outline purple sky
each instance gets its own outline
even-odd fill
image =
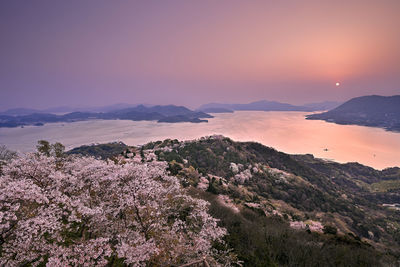
[[[247,102],[264,99],[297,104],[327,100],[346,100],[352,97],[369,94],[391,95],[400,93],[400,0],[371,1],[367,0],[353,1],[302,1],[184,1],[104,1],[100,0],[74,1],[29,1],[11,0],[0,2],[0,110],[17,107],[43,108],[63,105],[76,106],[93,106],[117,103],[180,104],[195,107],[208,102]],[[342,83],[339,87],[335,87],[336,82]]]

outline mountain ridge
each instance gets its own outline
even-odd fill
[[[212,109],[226,109],[226,112],[233,111],[246,111],[244,110],[253,111],[300,111],[311,112],[315,111],[328,110],[340,104],[338,102],[330,101],[319,102],[315,103],[311,103],[303,105],[293,105],[291,104],[278,102],[276,101],[261,100],[245,104],[234,104],[214,103],[210,103],[202,105],[196,110],[204,111]]]
[[[334,123],[347,125],[348,124],[383,128],[390,131],[400,131],[400,95],[389,96],[371,95],[353,98],[334,109],[326,112],[308,115],[305,118],[313,120],[323,120]]]
[[[27,115],[20,115],[16,116],[6,115],[0,115],[0,127],[14,127],[30,125],[41,126],[46,123],[57,122],[71,122],[96,119],[111,120],[117,119],[137,121],[146,120],[154,120],[160,122],[176,123],[177,122],[191,122],[196,123],[208,121],[203,118],[212,118],[213,116],[203,112],[197,111],[193,111],[183,106],[168,105],[164,106],[155,106],[147,107],[143,105],[139,105],[139,106],[111,111],[109,112],[82,112],[78,111],[60,115],[48,113],[34,113]]]

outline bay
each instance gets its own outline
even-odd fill
[[[22,152],[34,151],[37,141],[43,139],[52,142],[62,142],[67,149],[86,144],[121,141],[129,145],[140,145],[152,141],[167,139],[191,140],[206,136],[217,134],[229,137],[236,141],[256,141],[286,153],[295,154],[312,154],[316,157],[342,162],[358,162],[379,169],[396,166],[400,166],[400,133],[386,131],[378,128],[350,125],[341,125],[315,120],[306,120],[305,115],[310,113],[300,112],[273,112],[251,111],[239,111],[232,113],[213,114],[215,118],[209,119],[209,123],[159,123],[152,121],[104,120],[85,121],[69,123],[54,123],[41,126],[27,126],[23,128],[0,128],[0,144],[4,144],[10,149]]]

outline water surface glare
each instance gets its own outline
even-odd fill
[[[121,141],[130,145],[138,145],[168,138],[183,140],[189,140],[215,134],[221,134],[231,138],[236,141],[256,141],[284,152],[294,154],[312,154],[317,157],[329,159],[341,162],[358,162],[379,169],[395,166],[400,166],[400,133],[389,132],[379,128],[348,125],[340,125],[314,120],[305,120],[304,116],[309,113],[299,112],[274,112],[240,111],[235,113],[213,114],[215,118],[209,119],[209,123],[177,123],[173,124],[148,121],[104,120],[86,121],[70,123],[59,123],[47,124],[41,127],[29,126],[22,128],[0,128],[0,144],[4,144],[11,149],[25,152],[34,150],[38,140],[43,139],[53,142],[57,141],[63,143],[68,149],[85,144],[100,143],[115,141]]]

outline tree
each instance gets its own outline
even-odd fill
[[[42,154],[49,157],[49,156],[53,156],[57,158],[61,158],[65,156],[65,146],[62,144],[58,142],[51,144],[48,141],[44,140],[39,140],[37,145],[37,149],[38,153]]]
[[[60,158],[64,156],[65,150],[65,146],[58,142],[55,143],[51,145],[51,150],[53,154],[56,158]]]
[[[38,152],[43,154],[47,156],[50,156],[51,148],[51,146],[49,142],[45,140],[39,140],[37,146],[37,150]]]
[[[2,172],[2,166],[6,164],[17,156],[17,153],[13,151],[7,149],[7,147],[3,145],[0,145],[0,175]]]
[[[9,150],[5,145],[0,145],[0,166],[5,164],[13,159],[17,157],[17,153],[14,151]]]
[[[336,235],[337,233],[337,228],[334,226],[329,225],[325,225],[323,229],[323,231],[325,234],[329,234]]]
[[[208,202],[189,196],[181,187],[177,178],[166,174],[167,163],[163,162],[117,164],[92,158],[74,157],[65,158],[63,164],[59,166],[57,157],[44,154],[26,154],[12,161],[3,168],[4,173],[0,177],[0,265],[10,266],[47,264],[47,266],[82,265],[86,266],[111,264],[122,261],[127,265],[140,266],[147,264],[161,266],[182,264],[205,257],[213,259],[216,266],[222,263],[229,265],[232,259],[232,254],[212,248],[215,242],[220,242],[226,231],[217,225],[217,220],[208,215]]]
[[[0,145],[0,160],[5,162],[9,161],[17,156],[17,153],[8,149],[7,148],[5,145]]]

